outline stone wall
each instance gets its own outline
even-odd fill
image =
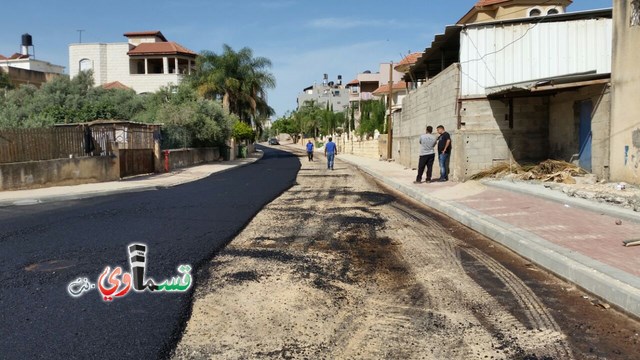
[[[102,156],[100,157],[89,157],[15,163],[0,164],[0,190],[15,190],[67,185],[72,185],[119,180],[119,164],[118,157]]]
[[[367,158],[378,159],[381,157],[379,139],[365,140],[360,141],[352,137],[351,139],[347,139],[343,135],[341,138],[337,139],[338,151],[339,154],[348,154]]]
[[[164,170],[172,171],[176,169],[221,160],[221,156],[219,148],[189,148],[187,149],[168,150],[164,151],[165,161],[168,156],[169,169]]]

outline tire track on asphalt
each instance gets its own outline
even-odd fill
[[[450,236],[440,236],[435,243],[440,245],[436,247],[456,269],[465,272],[461,259],[460,246],[464,247],[464,251],[482,264],[503,283],[516,300],[534,329],[531,333],[535,343],[544,344],[553,349],[556,356],[563,359],[573,359],[573,354],[565,336],[553,317],[533,291],[518,277],[495,260],[477,249],[470,248],[460,240]],[[433,235],[446,230],[438,224],[434,224],[434,220],[423,214],[417,213],[400,204],[395,203],[391,205],[404,219],[411,221],[419,221],[419,225],[414,227],[414,232],[433,241]],[[522,323],[510,314],[503,314],[494,325],[499,328],[505,326],[519,328],[523,327]],[[426,227],[426,223],[436,228],[441,231],[432,231]],[[492,296],[488,292],[486,296]]]

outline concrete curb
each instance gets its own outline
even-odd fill
[[[158,185],[154,187],[157,189],[166,189],[182,185],[188,183],[201,180],[215,174],[221,174],[226,172],[253,164],[257,162],[263,158],[265,152],[258,150],[255,152],[260,154],[256,157],[254,161],[248,161],[229,168],[218,171],[199,177],[182,181],[180,181],[166,185]]]
[[[596,203],[586,199],[571,197],[563,193],[559,193],[549,189],[540,189],[538,186],[524,183],[492,180],[486,180],[481,183],[489,186],[518,193],[542,198],[556,202],[591,211],[634,222],[640,222],[640,213],[627,209],[604,203]]]
[[[218,171],[201,176],[161,185],[138,185],[111,190],[83,192],[74,194],[39,196],[35,196],[30,199],[24,198],[20,199],[0,200],[0,208],[6,207],[31,205],[63,201],[77,200],[121,194],[167,189],[179,186],[185,184],[201,180],[215,174],[219,174],[253,164],[262,159],[264,155],[263,151],[259,151],[260,155],[253,161],[249,161]],[[21,205],[20,202],[26,202]]]
[[[615,305],[625,311],[640,318],[640,278],[554,244],[532,233],[519,229],[515,229],[510,225],[459,204],[454,205],[446,201],[431,197],[412,188],[408,185],[402,184],[378,174],[367,167],[342,159],[340,161],[348,163],[358,168],[375,178],[382,183],[442,213],[503,245],[527,259],[565,279],[579,286],[589,292]]]

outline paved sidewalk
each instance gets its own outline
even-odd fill
[[[239,159],[232,161],[210,163],[176,170],[169,173],[139,176],[116,181],[67,186],[61,186],[26,190],[6,191],[0,191],[0,207],[23,205],[30,205],[47,202],[74,200],[121,193],[147,191],[176,186],[205,178],[213,174],[222,172],[253,163],[262,158],[263,153],[259,151],[244,159]]]
[[[465,183],[445,182],[414,184],[416,172],[395,163],[340,154],[336,159],[356,166],[385,184],[443,213],[490,238],[506,246],[522,256],[634,315],[640,317],[640,247],[624,247],[621,241],[640,238],[640,216],[632,211],[594,203],[579,203],[568,197],[564,200],[542,192],[528,191],[506,185],[470,181]],[[623,218],[621,226],[615,223]]]

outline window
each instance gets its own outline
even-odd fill
[[[555,8],[554,8],[547,10],[547,15],[554,15],[559,14],[559,10]]]
[[[540,16],[542,15],[542,11],[540,9],[534,8],[529,11],[529,17],[535,17]]]
[[[130,74],[145,74],[145,63],[144,59],[132,58],[130,61]]]
[[[640,0],[631,0],[631,15],[630,26],[640,26]]]
[[[147,59],[148,73],[149,74],[163,74],[164,72],[164,63],[162,58],[155,58],[151,59]]]
[[[92,70],[93,68],[93,63],[90,59],[84,58],[79,61],[79,70],[80,72]]]

